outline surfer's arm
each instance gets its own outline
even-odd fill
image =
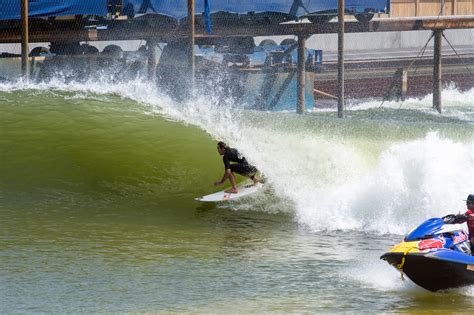
[[[224,173],[224,174],[223,178],[219,181],[214,182],[214,186],[217,186],[223,184],[227,177],[227,173]]]
[[[217,186],[223,184],[228,177],[229,177],[229,172],[231,175],[230,169],[227,169],[224,173],[224,174],[221,180],[213,183],[215,184],[213,185]]]
[[[217,182],[214,183],[215,186],[223,184],[226,180],[228,177],[231,183],[232,187],[232,188],[236,189],[236,185],[235,178],[233,175],[231,170],[227,168],[221,180]]]

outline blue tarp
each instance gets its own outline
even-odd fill
[[[209,13],[224,12],[246,14],[250,12],[259,13],[269,12],[287,14],[300,17],[310,14],[324,12],[337,12],[337,6],[338,0],[209,0]],[[42,17],[72,15],[90,15],[107,16],[107,0],[29,0],[29,17]],[[115,0],[111,2],[123,4],[123,14],[129,15],[146,14],[159,14],[178,19],[182,19],[187,16],[187,0]],[[352,13],[361,12],[387,12],[390,0],[345,0],[345,8]],[[20,19],[20,0],[0,0],[0,20],[15,19]],[[195,13],[199,15],[203,14],[205,10],[205,0],[195,0]]]
[[[275,12],[288,13],[294,0],[278,0],[260,1],[256,0],[252,1],[246,0],[210,0],[210,10],[211,14],[220,11],[244,14],[250,12],[260,13],[261,12]],[[187,16],[187,0],[124,0],[124,10],[126,11],[132,8],[135,14],[153,13],[166,15],[174,18],[181,19]],[[204,12],[204,0],[195,0],[195,14],[201,14]]]
[[[29,0],[29,17],[46,17],[53,16],[76,15],[90,15],[107,16],[107,0]],[[20,6],[21,0],[0,0],[0,20],[20,19]]]
[[[291,14],[299,17],[314,13],[323,12],[337,12],[338,0],[209,0],[211,14],[222,11],[231,13],[246,14],[250,12],[258,13],[271,12],[276,13]],[[172,17],[177,19],[181,19],[187,16],[187,0],[123,0],[125,14],[160,14]],[[374,13],[379,12],[387,12],[389,0],[345,0],[345,5],[346,9],[353,13],[370,12]],[[195,0],[195,14],[203,14],[205,0]]]

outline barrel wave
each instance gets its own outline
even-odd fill
[[[418,109],[425,100],[409,100],[401,110],[398,104],[382,108],[367,103],[349,112],[347,119],[337,120],[332,111],[297,115],[292,112],[260,112],[244,110],[242,104],[223,104],[203,96],[181,103],[175,103],[144,81],[122,83],[87,82],[79,84],[49,83],[41,86],[5,85],[1,86],[2,136],[0,143],[3,162],[1,166],[4,203],[56,204],[64,207],[137,203],[144,207],[189,210],[196,207],[193,197],[213,191],[212,182],[221,176],[222,164],[215,150],[215,140],[223,140],[238,148],[263,172],[271,187],[264,198],[223,206],[238,209],[290,213],[296,222],[315,230],[359,229],[383,233],[400,232],[409,227],[408,218],[442,214],[445,209],[457,209],[458,199],[473,189],[471,177],[474,172],[472,108],[467,100],[473,92],[448,91],[454,100],[444,116],[437,115],[428,108]]]

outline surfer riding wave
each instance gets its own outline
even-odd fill
[[[225,171],[223,176],[221,180],[213,183],[215,186],[222,185],[228,178],[230,182],[232,187],[224,191],[230,193],[238,193],[234,173],[236,173],[249,178],[256,184],[259,182],[259,178],[256,176],[258,171],[256,167],[248,163],[244,156],[239,153],[237,149],[228,146],[223,142],[221,141],[217,143],[217,150],[219,154],[223,156],[223,162],[225,167]]]

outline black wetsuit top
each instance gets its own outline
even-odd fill
[[[250,165],[242,154],[240,154],[237,150],[233,148],[228,148],[224,153],[223,157],[223,161],[225,168],[225,170],[230,169],[234,172],[241,174],[255,173],[258,170],[254,166]],[[229,163],[231,162],[236,162],[233,164]]]

